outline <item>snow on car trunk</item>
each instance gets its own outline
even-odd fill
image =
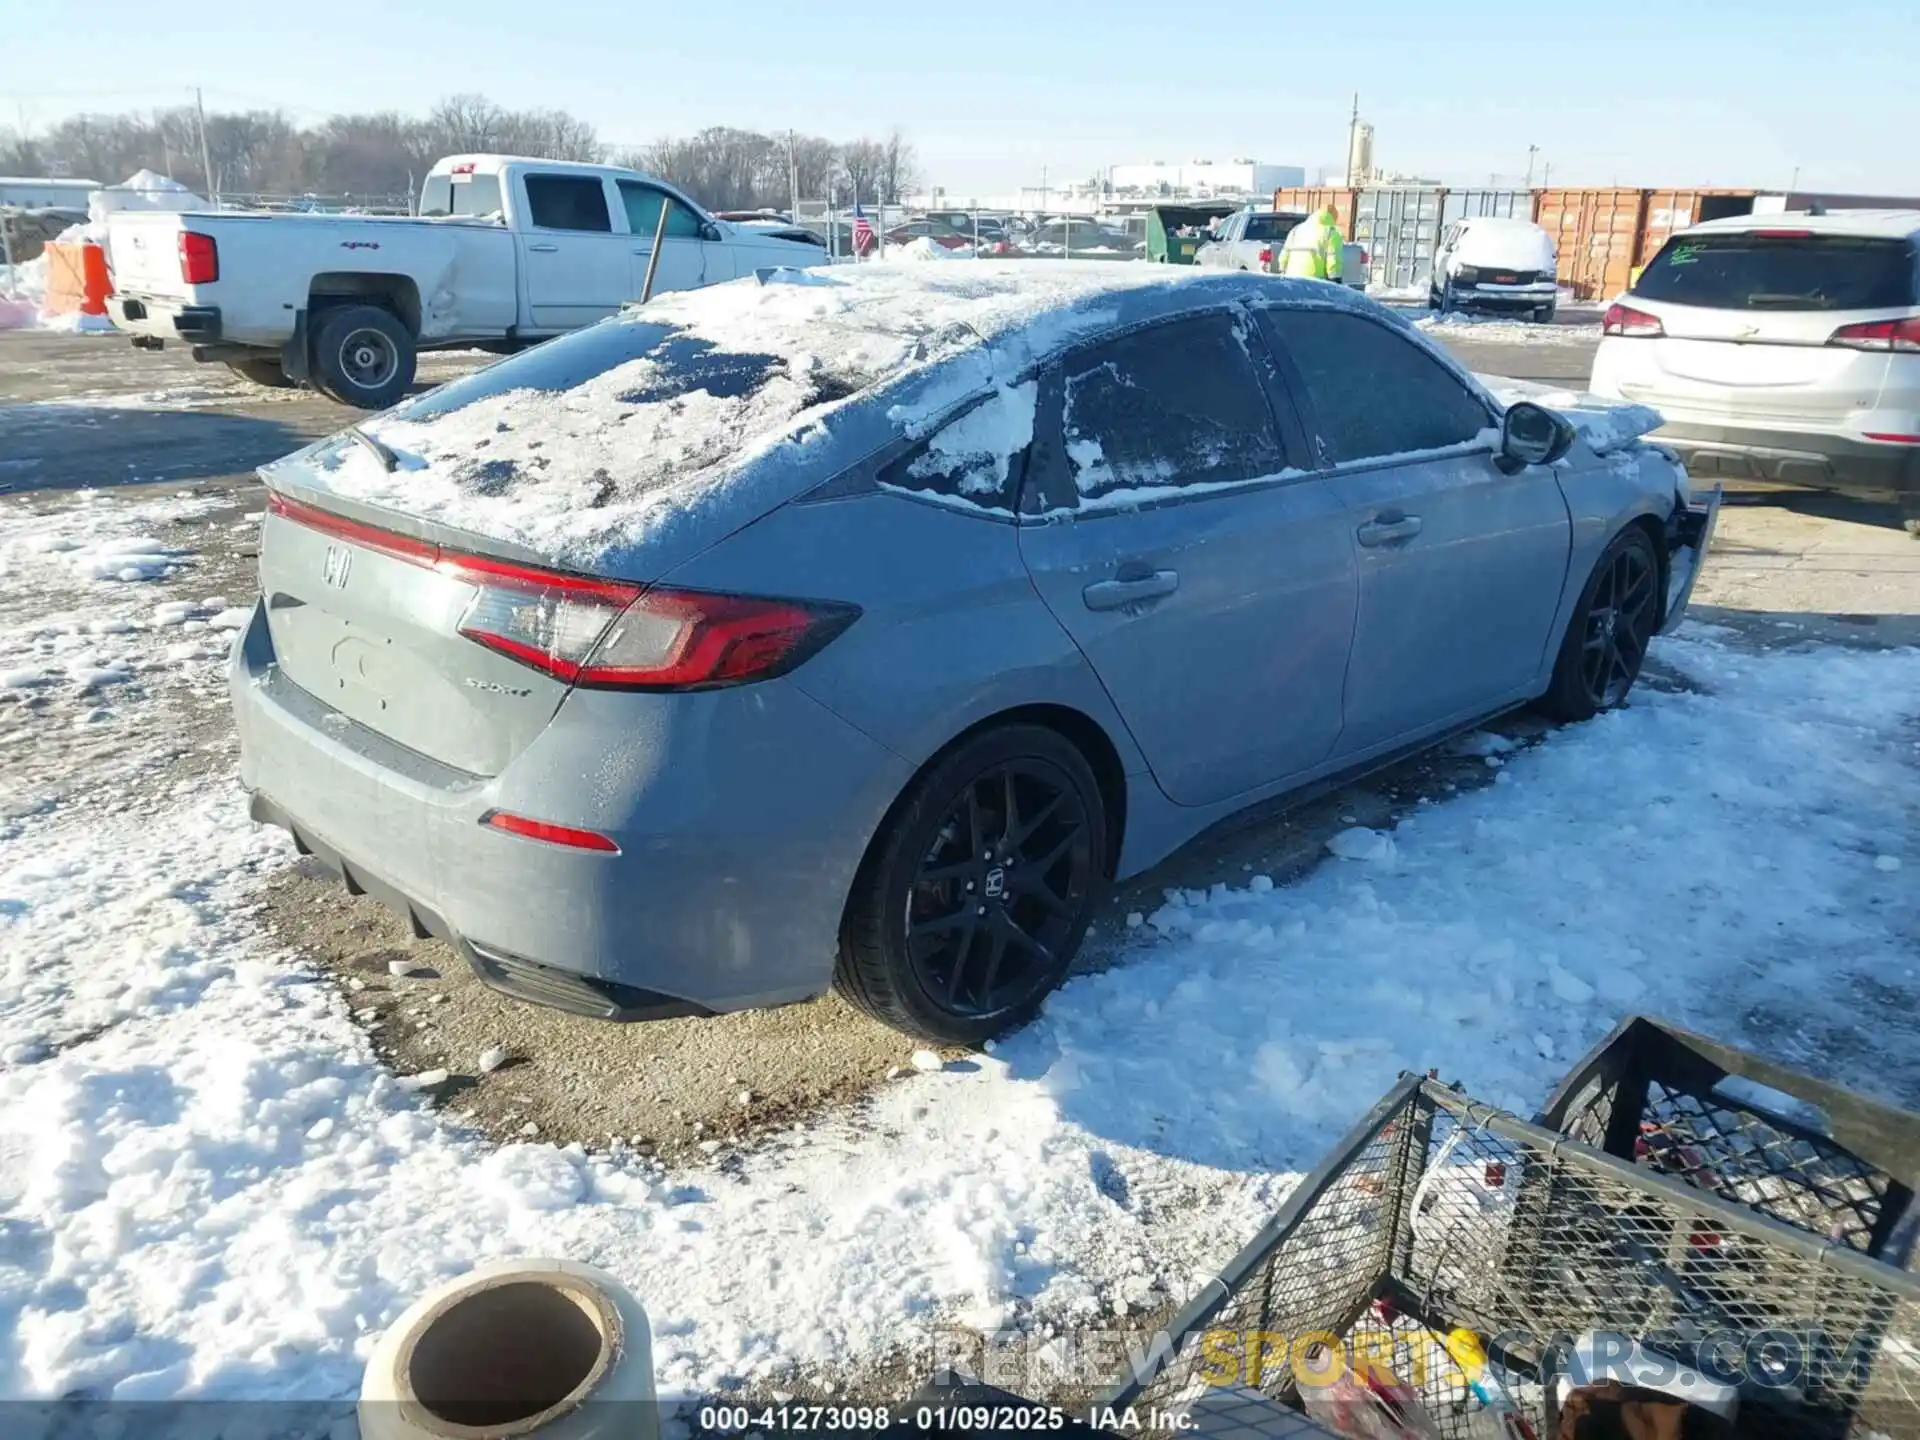
[[[1480,1096],[1528,1111],[1582,1049],[1631,1009],[1655,1012],[1910,1105],[1920,1099],[1920,1053],[1910,1044],[1920,906],[1911,815],[1920,803],[1920,654],[1809,650],[1755,657],[1696,625],[1661,651],[1691,681],[1521,750],[1485,745],[1496,779],[1477,793],[1419,807],[1382,845],[1353,844],[1290,886],[1239,873],[1205,891],[1173,892],[1112,969],[1070,981],[1036,1023],[989,1054],[891,1086],[851,1123],[834,1119],[715,1166],[665,1172],[630,1155],[530,1144],[491,1149],[383,1072],[337,996],[249,915],[258,875],[291,859],[282,842],[248,831],[237,791],[196,794],[148,819],[110,807],[55,809],[14,821],[0,857],[0,1222],[21,1241],[0,1271],[0,1393],[16,1396],[351,1398],[371,1340],[427,1285],[500,1253],[562,1254],[611,1268],[649,1307],[661,1391],[695,1397],[792,1362],[854,1370],[921,1343],[944,1321],[1103,1329],[1117,1299],[1190,1290],[1249,1238],[1289,1183],[1405,1069],[1436,1067]]]
[[[1204,282],[1146,267],[975,262],[964,266],[843,266],[816,270],[772,269],[755,278],[658,297],[643,308],[524,353],[399,407],[360,427],[392,451],[394,466],[344,433],[264,470],[269,483],[369,504],[532,552],[573,568],[650,578],[675,530],[714,537],[747,521],[856,456],[835,451],[827,420],[838,405],[1058,310],[1062,327],[1098,323],[1097,313],[1075,303],[1132,286]]]

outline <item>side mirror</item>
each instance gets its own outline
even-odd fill
[[[1508,474],[1516,473],[1527,466],[1550,464],[1565,456],[1574,441],[1576,433],[1572,424],[1563,417],[1537,404],[1523,401],[1510,405],[1503,418],[1499,451],[1501,468]]]
[[[703,241],[716,242],[722,240],[722,235],[718,226],[710,222],[702,222],[700,236]]]

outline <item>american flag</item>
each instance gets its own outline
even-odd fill
[[[877,235],[856,201],[851,241],[856,257],[863,257],[877,246]]]

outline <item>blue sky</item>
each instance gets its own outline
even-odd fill
[[[70,111],[178,104],[189,85],[204,85],[210,107],[282,106],[300,120],[341,109],[424,109],[443,93],[478,90],[507,105],[570,108],[611,142],[637,143],[718,123],[850,137],[899,125],[915,144],[926,176],[958,196],[1095,173],[1111,163],[1241,157],[1314,167],[1340,164],[1353,91],[1376,128],[1376,163],[1457,183],[1518,182],[1534,143],[1557,183],[1785,187],[1798,166],[1802,188],[1920,195],[1920,92],[1909,73],[1920,52],[1920,4],[1913,0],[1370,0],[1362,5],[1275,0],[1148,5],[1140,0],[827,0],[668,0],[637,4],[598,0],[331,0],[323,8],[261,4],[195,10],[190,24],[149,0],[90,0],[87,33],[116,38],[76,65],[73,15],[55,4],[26,5],[6,23],[0,55],[0,117],[43,125]]]

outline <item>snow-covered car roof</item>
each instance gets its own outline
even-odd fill
[[[636,566],[664,527],[737,525],[741,509],[798,491],[988,390],[1081,335],[1245,295],[1293,296],[1320,304],[1359,308],[1369,303],[1315,282],[1147,265],[968,261],[964,264],[772,268],[724,285],[663,295],[612,320],[522,353],[361,424],[395,462],[344,432],[262,470],[275,487],[353,502],[579,568],[618,573]]]
[[[1920,210],[1902,209],[1833,210],[1822,214],[1790,212],[1730,216],[1690,226],[1683,234],[1719,234],[1758,231],[1807,231],[1820,234],[1891,238],[1920,238]]]

